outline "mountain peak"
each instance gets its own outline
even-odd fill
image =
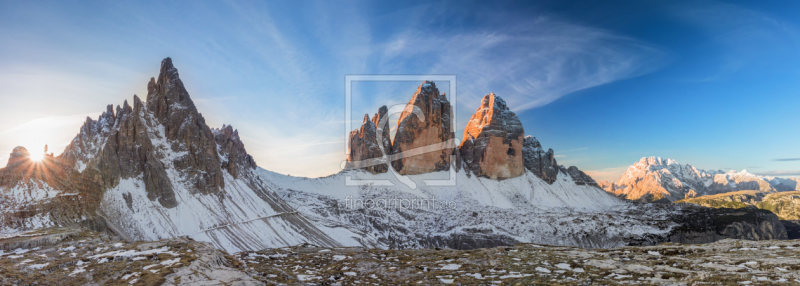
[[[521,123],[515,113],[509,110],[505,102],[501,97],[496,96],[493,92],[484,96],[480,106],[470,120],[465,130],[465,134],[464,139],[468,133],[470,135],[476,139],[481,132],[488,132],[495,136],[499,136],[504,132],[509,133],[506,135],[502,135],[512,139],[516,139],[524,133]]]
[[[521,123],[515,113],[509,110],[504,101],[493,93],[484,96],[479,107],[466,126],[463,138],[475,138],[469,141],[464,140],[459,148],[461,156],[465,163],[475,174],[495,179],[505,179],[519,176],[524,173],[523,158],[523,139],[524,131]]]
[[[165,67],[173,67],[172,61],[170,57],[167,57],[163,59],[161,63],[162,69]]]
[[[146,103],[147,109],[153,112],[155,117],[163,121],[173,121],[178,122],[187,121],[202,120],[188,92],[185,88],[179,76],[178,70],[174,67],[171,59],[167,58],[162,61],[159,75],[157,79],[152,78],[148,84],[148,93],[146,99]]]
[[[8,166],[10,166],[30,159],[30,155],[29,151],[26,148],[21,146],[16,146],[18,147],[15,147],[10,155],[7,165]]]
[[[436,86],[434,82],[433,81],[425,80],[418,88],[418,92],[421,90],[431,90],[436,89]]]
[[[170,57],[168,57],[161,61],[161,68],[159,76],[159,81],[163,77],[168,77],[174,79],[178,78],[179,77],[177,69],[174,66]]]
[[[402,175],[419,174],[437,171],[448,170],[450,165],[450,156],[453,148],[451,139],[455,138],[452,123],[452,108],[445,94],[440,94],[433,81],[425,81],[419,87],[405,107],[398,120],[396,133],[392,145],[392,154],[398,154],[408,150],[435,144],[445,143],[444,149],[413,156],[405,156],[391,163],[395,169]]]
[[[642,157],[638,163],[650,166],[662,166],[677,165],[681,165],[676,160],[669,158],[665,158],[653,156],[649,156],[651,157]]]

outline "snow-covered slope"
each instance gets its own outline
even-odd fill
[[[130,179],[122,180],[119,185],[106,192],[100,208],[107,221],[118,229],[120,233],[133,240],[157,240],[182,236],[186,236],[199,241],[207,241],[222,249],[232,252],[297,245],[307,242],[319,245],[339,245],[339,241],[350,245],[357,244],[353,238],[359,236],[345,230],[326,233],[318,229],[314,225],[283,202],[271,192],[258,191],[233,178],[225,173],[226,191],[219,196],[191,194],[186,188],[176,188],[177,208],[166,208],[147,199],[142,179]],[[336,236],[335,240],[328,235]]]
[[[633,204],[609,195],[597,187],[575,184],[568,175],[561,173],[552,185],[545,182],[528,171],[522,176],[501,181],[466,175],[464,171],[455,173],[456,186],[426,186],[424,180],[448,178],[448,171],[409,176],[418,188],[413,189],[398,181],[391,173],[377,174],[351,170],[327,177],[314,179],[291,177],[260,169],[261,178],[285,200],[296,209],[311,219],[329,224],[350,225],[377,241],[379,247],[401,248],[416,247],[434,247],[469,248],[512,244],[518,242],[532,242],[557,245],[568,245],[592,247],[607,247],[627,245],[629,241],[652,235],[666,235],[674,225],[662,221],[668,213],[657,209],[637,211]],[[348,176],[352,180],[387,180],[394,185],[377,185],[347,186]],[[415,201],[436,202],[434,207],[424,204],[408,207]],[[380,206],[372,206],[366,202],[370,199]]]
[[[599,188],[583,185],[576,185],[568,175],[561,173],[552,185],[545,182],[529,172],[514,178],[503,180],[496,180],[474,176],[469,176],[463,171],[455,172],[455,186],[428,186],[424,181],[448,179],[448,171],[406,176],[413,181],[416,188],[412,188],[401,182],[391,173],[374,174],[351,170],[321,178],[307,178],[286,176],[259,168],[258,172],[275,190],[288,189],[327,196],[344,201],[348,196],[356,197],[365,190],[382,189],[413,195],[424,198],[448,198],[466,195],[475,200],[476,204],[487,207],[509,208],[520,207],[530,207],[543,209],[566,208],[590,211],[604,211],[628,205],[625,201],[609,195]],[[391,186],[366,185],[358,186],[347,186],[347,176],[353,181],[379,180],[389,182]]]

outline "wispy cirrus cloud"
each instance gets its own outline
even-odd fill
[[[563,22],[555,18],[544,17],[507,19],[506,24],[489,28],[459,32],[424,32],[413,28],[394,37],[392,41],[383,44],[385,50],[381,56],[381,66],[391,69],[414,70],[425,73],[458,75],[460,101],[470,107],[476,107],[478,98],[493,91],[506,100],[513,109],[518,112],[545,105],[573,92],[648,73],[661,68],[668,60],[667,53],[652,45],[605,30]],[[508,15],[498,14],[485,16],[501,18]]]
[[[800,161],[800,158],[779,158],[777,159],[772,160],[775,161],[784,162],[789,161]]]

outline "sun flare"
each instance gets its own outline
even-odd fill
[[[31,152],[30,155],[30,159],[33,161],[38,162],[42,161],[44,157],[44,153],[35,152]]]

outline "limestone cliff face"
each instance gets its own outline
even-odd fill
[[[607,192],[612,193],[617,189],[616,182],[607,180],[605,180],[598,182],[598,184],[599,187]]]
[[[554,183],[560,173],[569,177],[578,185],[599,186],[592,178],[574,166],[568,168],[558,165],[552,149],[544,151],[536,138],[529,136],[525,137],[521,122],[514,112],[510,111],[504,100],[492,93],[483,97],[480,106],[473,115],[465,129],[463,142],[456,148],[445,143],[453,138],[451,119],[452,109],[444,94],[440,94],[434,83],[427,80],[420,86],[401,114],[394,140],[390,140],[390,130],[386,105],[381,107],[371,120],[365,115],[361,127],[349,133],[347,168],[363,169],[373,173],[383,173],[388,171],[388,167],[379,161],[385,153],[395,170],[402,175],[410,175],[449,170],[451,163],[460,171],[462,167],[470,174],[501,180],[519,176],[528,170],[549,184]],[[451,156],[455,157],[457,162],[451,162]]]
[[[376,138],[380,145],[383,149],[383,153],[387,155],[392,154],[391,150],[392,148],[392,140],[390,132],[388,109],[386,105],[380,107],[378,112],[373,116],[372,121],[376,127],[376,136],[381,135]]]
[[[257,168],[257,166],[252,156],[248,154],[239,136],[238,130],[233,129],[232,125],[223,125],[222,129],[212,129],[212,133],[214,134],[214,139],[217,145],[217,152],[220,157],[222,169],[227,170],[234,178],[238,178],[249,170],[253,170]]]
[[[523,155],[525,168],[531,171],[535,175],[551,185],[556,180],[559,169],[557,162],[555,158],[553,148],[545,152],[540,143],[535,137],[529,136],[525,136],[523,143]]]
[[[397,125],[397,130],[392,145],[392,154],[396,156],[392,164],[394,169],[403,175],[409,175],[426,173],[450,169],[450,157],[453,153],[454,143],[453,145],[454,131],[452,125],[452,108],[445,94],[440,94],[434,83],[429,80],[420,85],[400,116]]]
[[[147,108],[157,122],[164,127],[164,136],[170,146],[171,151],[176,153],[187,152],[186,156],[180,157],[174,164],[194,186],[198,192],[205,194],[215,193],[224,187],[224,183],[221,162],[216,149],[215,137],[202,116],[197,110],[194,104],[179,77],[177,69],[174,67],[170,58],[166,58],[162,63],[157,83],[152,77],[148,85]]]
[[[374,122],[369,119],[368,115],[365,115],[362,124],[360,128],[351,132],[349,136],[349,154],[347,160],[347,168],[358,168],[366,170],[373,173],[384,173],[388,171],[388,166],[385,164],[371,164],[382,157],[384,154],[377,140],[378,131]],[[375,119],[377,122],[377,113]],[[383,150],[391,149],[389,147]]]
[[[515,113],[509,110],[504,100],[492,93],[483,97],[481,105],[476,111],[465,128],[464,139],[459,147],[461,157],[467,169],[476,175],[496,179],[505,179],[519,176],[524,173],[523,156],[522,152],[524,131],[521,123]]]

